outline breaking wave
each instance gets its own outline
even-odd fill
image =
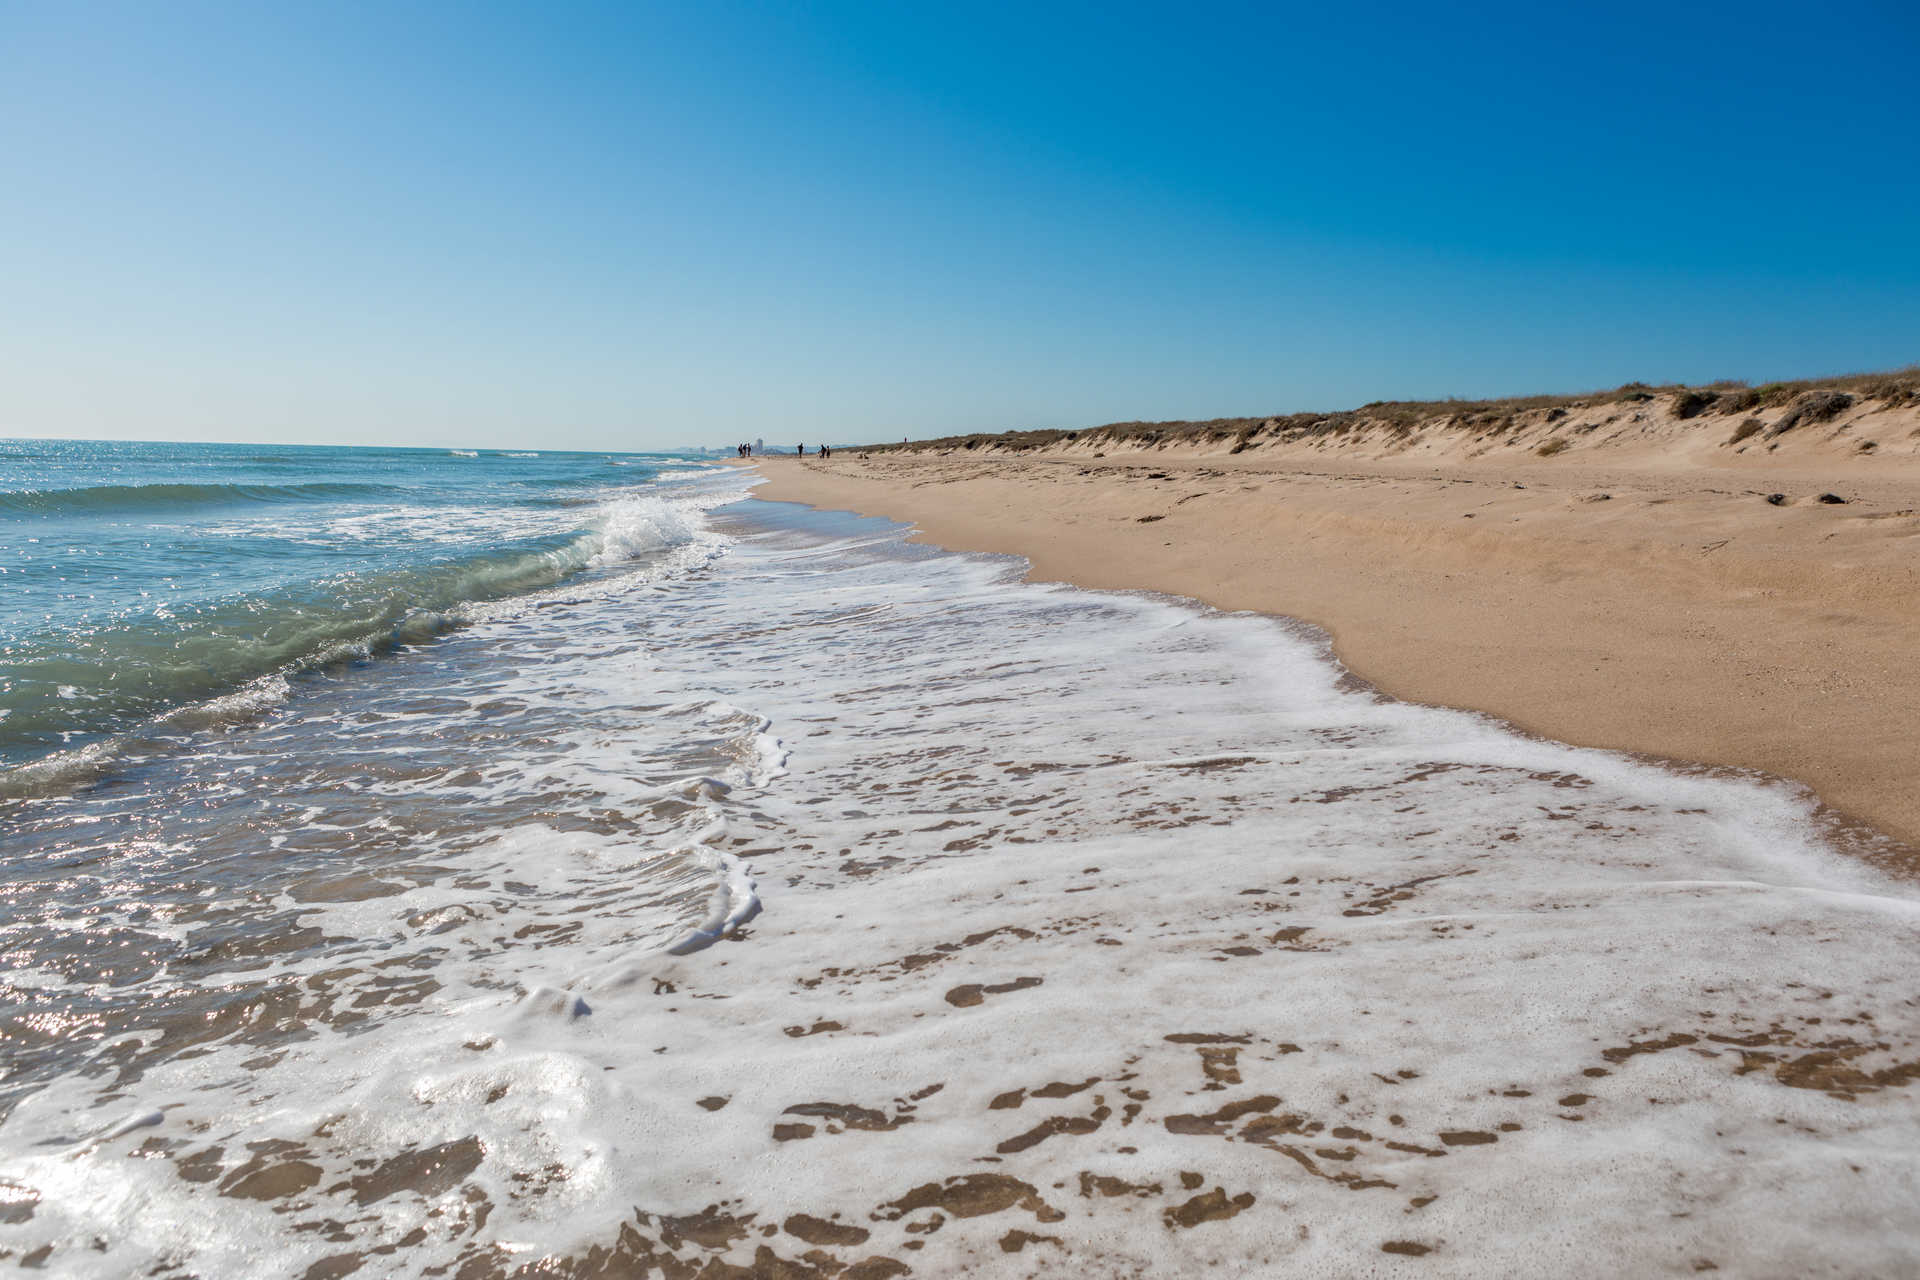
[[[73,765],[85,772],[102,745],[97,741],[69,749],[76,736],[165,733],[249,718],[285,698],[286,678],[428,641],[466,623],[471,606],[527,595],[586,573],[605,573],[660,553],[691,546],[703,537],[697,517],[677,504],[642,495],[602,504],[584,527],[419,565],[369,573],[350,571],[257,594],[226,596],[200,605],[164,607],[90,629],[25,637],[11,646],[0,732],[0,759],[17,766],[0,772],[0,795],[32,794],[71,778]]]

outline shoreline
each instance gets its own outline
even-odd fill
[[[33,1055],[0,1133],[1,1249],[65,1269],[342,1274],[375,1257],[409,1272],[777,1275],[832,1280],[965,1275],[1516,1274],[1553,1252],[1570,1275],[1914,1271],[1920,1021],[1900,982],[1920,944],[1916,888],[1835,856],[1796,789],[1520,736],[1489,718],[1368,695],[1306,624],[1160,594],[1031,587],[1006,559],[906,547],[907,527],[793,503],[742,501],[701,520],[727,552],[625,591],[569,593],[563,612],[524,611],[421,658],[375,666],[336,698],[295,699],[272,730],[234,734],[37,813],[22,839],[61,880],[33,893],[53,949],[99,888],[62,870],[99,850],[99,823],[207,792],[231,798],[230,840],[288,855],[223,858],[238,874],[206,874],[209,838],[167,842],[195,861],[127,889],[171,926],[226,932],[177,982],[180,931],[154,941],[103,1038],[142,1043],[108,1077],[86,1041],[57,1079]],[[197,833],[192,809],[133,834]],[[150,841],[132,840],[119,866],[151,865]],[[68,995],[44,984],[29,1019]],[[709,473],[735,495],[752,476]]]
[[[1758,771],[1808,786],[1850,851],[1905,876],[1920,875],[1920,680],[1909,637],[1920,633],[1920,591],[1911,550],[1920,538],[1920,482],[1898,469],[1795,459],[1792,467],[1698,467],[1634,455],[1599,466],[1500,457],[1416,462],[1346,456],[1243,458],[1145,449],[1091,457],[1082,451],[977,458],[953,450],[839,454],[827,461],[762,456],[756,496],[912,522],[916,542],[1025,557],[1031,579],[1095,588],[1149,590],[1298,620],[1324,630],[1345,669],[1396,699],[1489,713],[1528,734],[1687,764]],[[1829,484],[1847,492],[1844,505],[1817,501]],[[1774,484],[1796,490],[1779,506],[1765,500]]]

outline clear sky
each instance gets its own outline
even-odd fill
[[[1920,361],[1920,8],[1909,0],[1705,3],[940,4],[231,3],[0,0],[0,434],[634,449],[753,438],[852,441],[978,430],[1349,407],[1370,399],[1511,394],[1664,381],[1801,376]]]

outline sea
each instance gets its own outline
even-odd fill
[[[754,498],[759,472],[675,455],[0,440],[0,1264],[74,1276],[374,1276],[1419,1275],[1910,1274],[1920,1266],[1920,906],[1897,846],[1782,780],[1564,746],[1470,713],[1396,703],[1350,675],[1311,627],[1170,598],[1027,581],[1024,561],[928,547],[903,524]]]

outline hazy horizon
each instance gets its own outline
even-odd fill
[[[1903,161],[1920,120],[1907,69],[1920,49],[1920,15],[1890,3],[1854,2],[1816,14],[1797,5],[1612,6],[1604,20],[1496,4],[1473,14],[1400,3],[1346,16],[1295,6],[1054,5],[1018,13],[961,6],[414,5],[401,10],[17,4],[0,13],[0,134],[14,163],[0,234],[1,436],[644,452],[749,439],[849,443],[979,431],[1348,408],[1377,399],[1487,398],[1651,383],[1786,379],[1901,367],[1920,359],[1920,174]]]

